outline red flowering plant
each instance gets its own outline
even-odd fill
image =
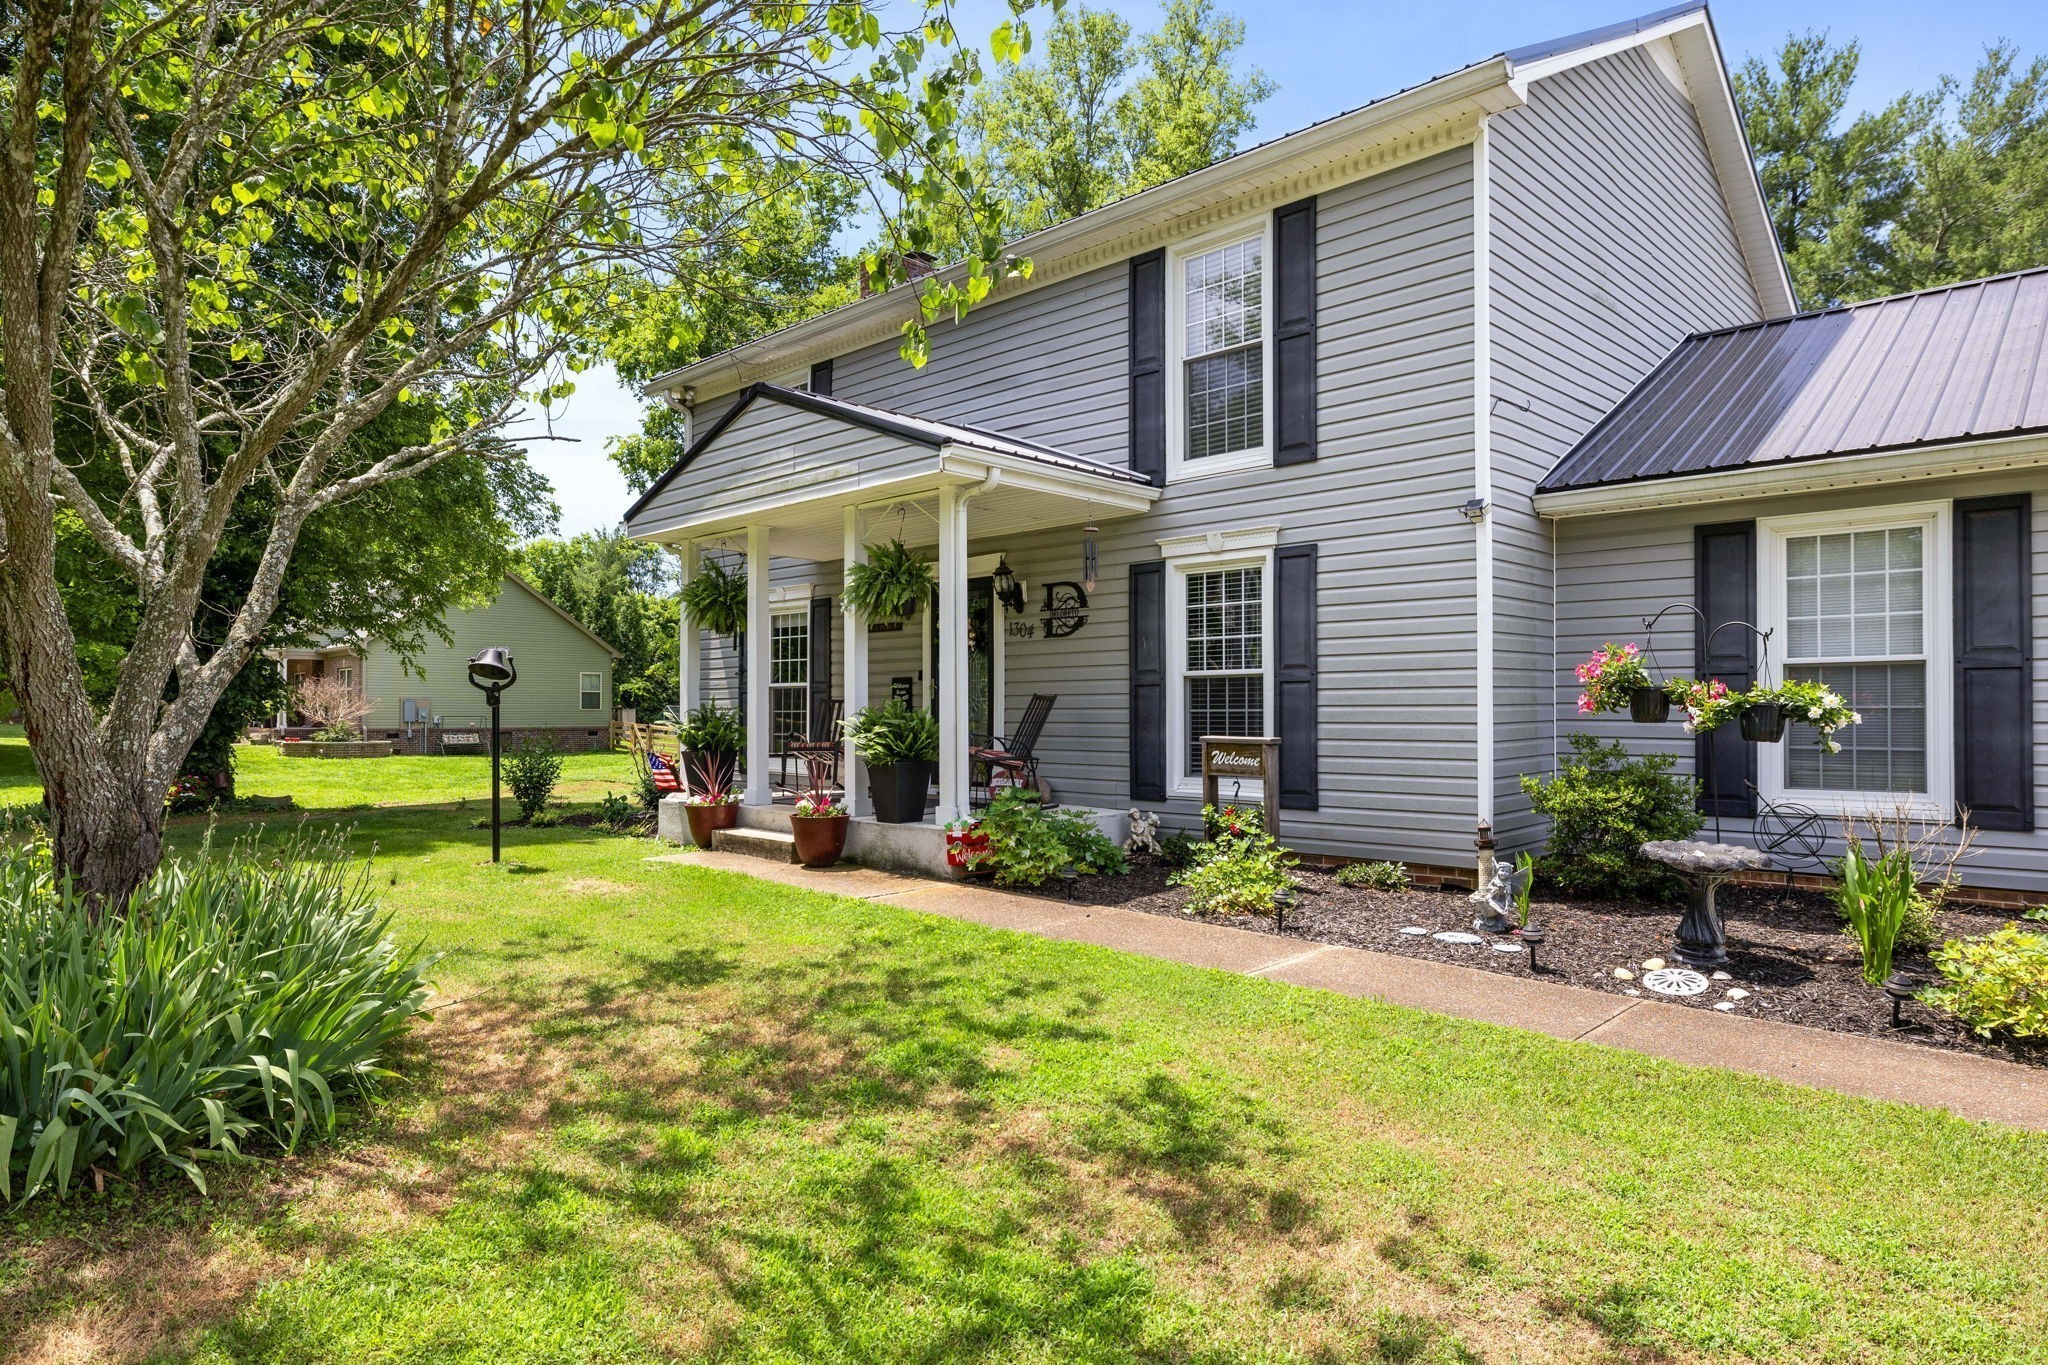
[[[1578,708],[1581,713],[1588,714],[1627,710],[1635,690],[1655,688],[1637,645],[1632,643],[1617,646],[1610,642],[1604,644],[1576,668],[1576,675],[1585,688],[1579,699]]]

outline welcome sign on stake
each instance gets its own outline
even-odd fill
[[[1253,780],[1261,783],[1261,803],[1269,833],[1277,834],[1276,807],[1271,797],[1278,774],[1278,751],[1281,741],[1276,737],[1202,736],[1199,742],[1204,805],[1212,807],[1219,805],[1218,790],[1220,779]]]

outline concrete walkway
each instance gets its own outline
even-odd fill
[[[1691,1064],[1717,1066],[1848,1094],[1949,1110],[1958,1116],[2048,1132],[2048,1070],[1969,1054],[1631,998],[1487,971],[1114,908],[1076,905],[966,884],[930,881],[849,866],[818,871],[725,853],[687,851],[654,859],[703,866],[996,927],[1177,961],[1629,1050]]]

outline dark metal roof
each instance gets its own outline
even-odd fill
[[[2038,269],[1687,337],[1553,469],[1538,491],[1553,491],[1801,460],[1841,457],[2048,431],[2048,269]]]
[[[1503,54],[1513,63],[1524,64],[1640,33],[1676,18],[1705,10],[1707,0],[1690,0],[1684,3],[1636,18],[1620,21],[1582,32],[1513,49]]]
[[[1149,485],[1149,478],[1124,467],[1109,465],[982,428],[895,412],[825,395],[758,382],[742,391],[739,400],[693,443],[671,468],[658,478],[624,515],[628,523],[667,487],[748,408],[760,400],[772,401],[931,447],[955,445],[983,453],[1003,455],[1122,482]]]

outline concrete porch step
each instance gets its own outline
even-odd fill
[[[799,862],[793,835],[785,830],[780,831],[740,827],[717,830],[712,835],[712,850],[792,864]]]

